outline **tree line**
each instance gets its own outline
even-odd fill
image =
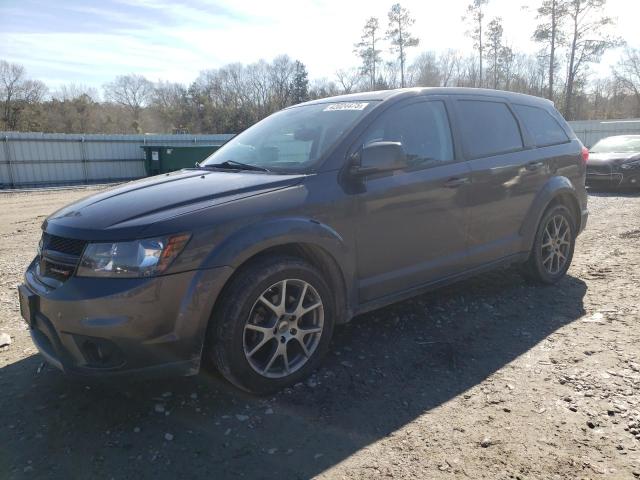
[[[153,82],[139,74],[120,75],[102,87],[102,91],[82,85],[68,84],[51,91],[42,81],[30,78],[22,65],[0,60],[0,130],[76,133],[237,133],[264,117],[284,107],[309,100],[346,93],[413,86],[450,86],[494,88],[542,96],[552,100],[567,119],[614,118],[640,117],[640,50],[626,47],[621,58],[606,77],[592,78],[589,66],[600,61],[606,50],[625,45],[622,40],[613,35],[614,19],[604,15],[605,0],[542,0],[532,14],[535,19],[531,32],[532,38],[541,48],[534,54],[515,51],[504,36],[504,23],[501,17],[486,18],[486,6],[492,0],[472,0],[461,17],[468,27],[467,34],[473,45],[473,51],[422,51],[408,64],[407,52],[420,46],[420,41],[414,29],[415,20],[410,11],[398,4],[392,5],[384,22],[374,16],[365,20],[359,39],[352,47],[359,65],[336,71],[332,78],[309,79],[306,65],[284,54],[270,61],[261,60],[247,65],[235,63],[204,71],[189,85],[161,80]]]

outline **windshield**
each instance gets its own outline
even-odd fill
[[[617,136],[615,137],[609,137],[599,141],[589,150],[593,153],[640,153],[640,136]]]
[[[296,107],[275,113],[233,138],[203,162],[201,166],[212,167],[251,166],[278,172],[297,172],[308,171],[329,149],[342,135],[345,131],[351,127],[376,103],[368,100],[367,102],[346,102],[326,103]]]

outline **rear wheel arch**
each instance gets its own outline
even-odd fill
[[[548,204],[543,213],[547,211],[551,208],[556,205],[562,205],[568,208],[572,215],[576,229],[576,232],[580,231],[581,215],[580,207],[576,196],[571,194],[567,192],[561,192],[554,196]]]
[[[577,233],[576,225],[570,207],[561,202],[551,202],[543,214],[536,233],[532,248],[526,261],[522,266],[521,271],[527,278],[543,284],[552,284],[564,277],[572,261]]]
[[[555,205],[564,205],[569,209],[572,215],[577,232],[580,232],[581,222],[581,210],[579,205],[578,196],[570,180],[566,177],[558,176],[550,179],[547,183],[540,191],[530,207],[529,211],[521,228],[520,233],[524,242],[523,247],[523,251],[530,251],[533,245],[534,239],[540,222],[547,211]]]

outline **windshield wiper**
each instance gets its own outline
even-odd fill
[[[227,160],[218,164],[202,165],[199,167],[208,168],[232,169],[243,170],[258,171],[267,172],[271,172],[266,168],[255,165],[247,164],[232,160]]]

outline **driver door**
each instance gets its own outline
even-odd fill
[[[470,169],[467,163],[457,161],[446,102],[431,96],[392,107],[375,120],[358,144],[362,146],[374,141],[388,141],[401,142],[407,155],[408,167],[402,170],[377,174],[364,179],[362,190],[357,199],[356,237],[360,300],[364,302],[423,285],[464,270],[467,252],[467,199],[470,177]]]

